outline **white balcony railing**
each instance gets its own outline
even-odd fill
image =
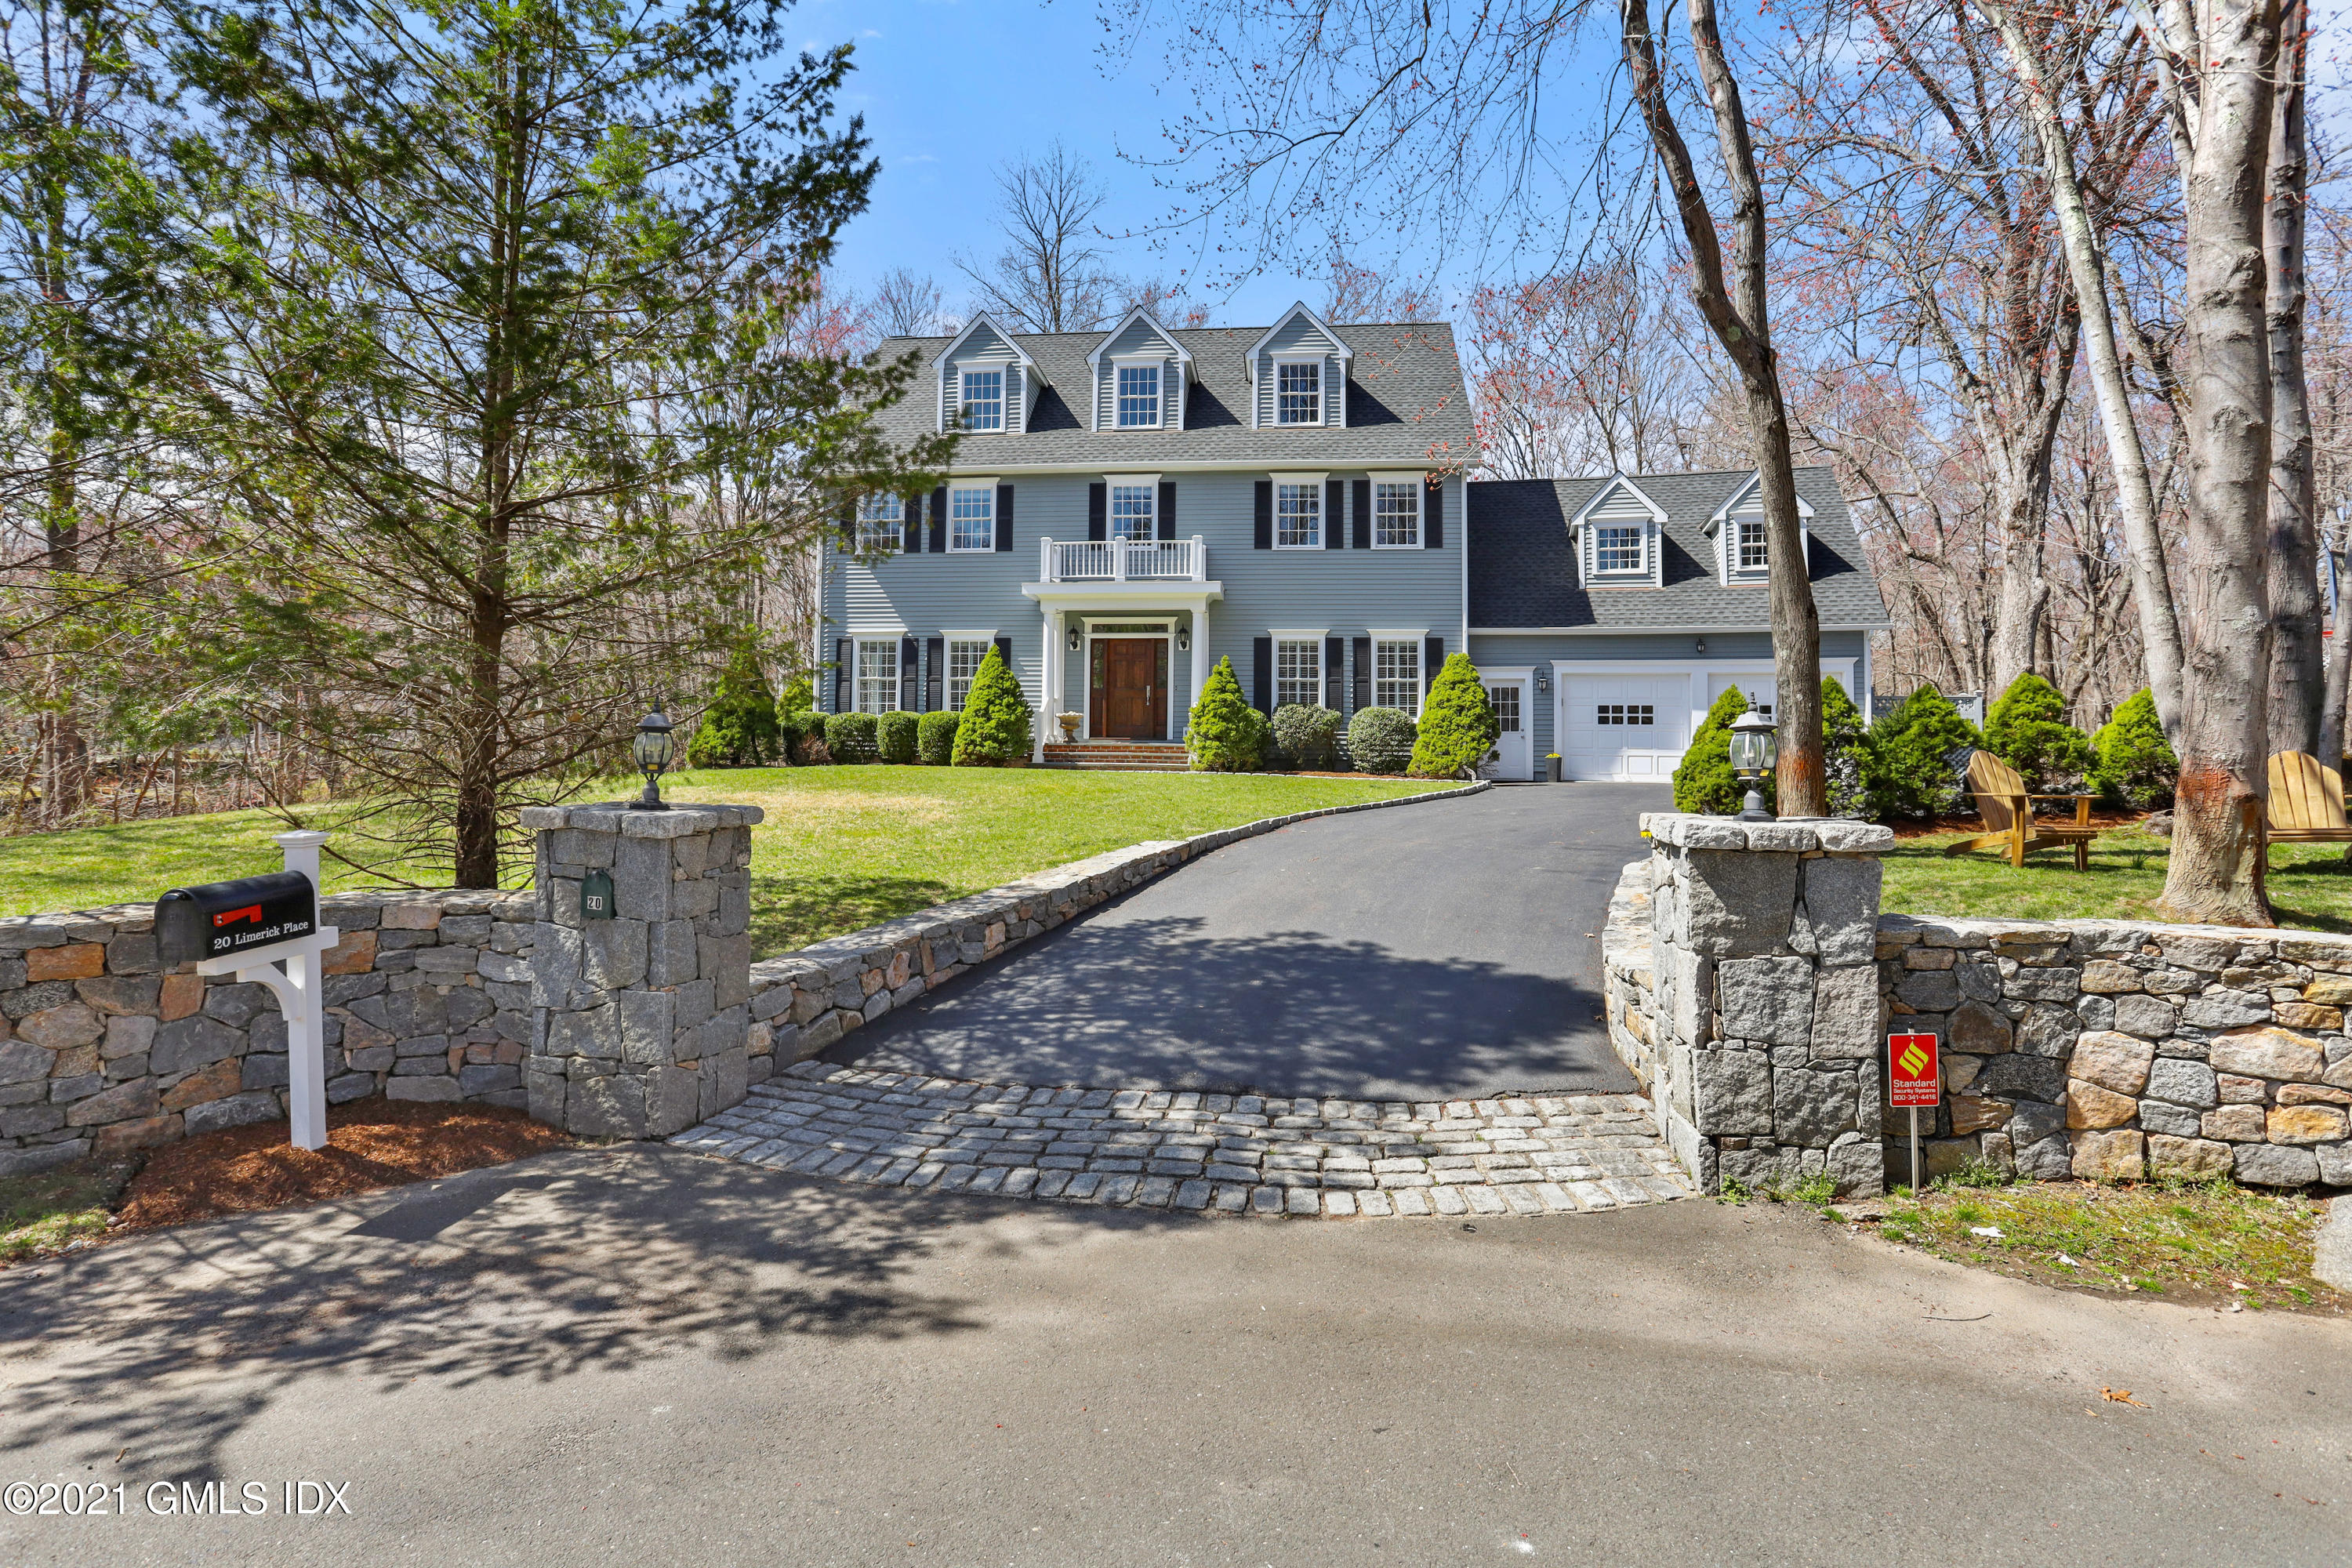
[[[1187,539],[1059,542],[1048,537],[1041,542],[1041,580],[1047,582],[1120,582],[1144,580],[1206,581],[1206,551],[1201,535]]]

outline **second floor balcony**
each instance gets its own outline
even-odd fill
[[[1186,539],[1155,540],[1058,541],[1049,537],[1041,540],[1040,581],[1047,583],[1159,581],[1206,582],[1206,550],[1201,535]]]

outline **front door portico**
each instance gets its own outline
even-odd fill
[[[1121,637],[1097,636],[1090,638],[1088,734],[1100,739],[1158,740],[1168,735],[1168,639],[1164,637]]]

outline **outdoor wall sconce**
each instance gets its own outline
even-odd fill
[[[1069,627],[1067,633],[1066,646],[1069,651],[1074,652],[1081,651],[1083,637],[1079,628],[1074,625]]]
[[[1178,652],[1188,652],[1190,647],[1190,637],[1189,630],[1180,629],[1175,635],[1175,645]]]
[[[657,779],[675,756],[673,725],[657,706],[638,723],[632,743],[632,757],[646,779],[645,790],[635,806],[641,810],[667,810],[667,806],[658,795]]]
[[[1737,776],[1748,785],[1738,821],[1765,822],[1776,820],[1775,815],[1765,807],[1760,794],[1760,779],[1776,765],[1777,744],[1774,724],[1752,707],[1730,726],[1729,757]]]
[[[1536,689],[1539,692],[1549,691],[1551,683],[1550,673],[1547,668],[1539,666],[1535,668],[1534,677]]]
[[[1704,637],[1696,638],[1696,653],[1699,656],[1705,656],[1706,652],[1706,643]]]

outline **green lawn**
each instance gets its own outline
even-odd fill
[[[1452,787],[1441,782],[1260,775],[1200,775],[872,766],[688,772],[665,782],[670,799],[758,804],[767,814],[752,838],[754,952],[763,957],[1138,841],[1173,838],[1287,813]],[[235,812],[0,839],[0,915],[27,914],[152,899],[170,886],[260,873],[281,863],[269,837],[279,826],[262,812]],[[365,885],[328,863],[329,890]]]
[[[1955,834],[1902,839],[1884,858],[1885,872],[1883,907],[1887,912],[2021,919],[2112,918],[2153,920],[2168,867],[2168,841],[2134,827],[2107,832],[2091,846],[2089,871],[2074,871],[2071,852],[2061,848],[2035,853],[2021,871],[1993,852],[1946,858],[1942,847],[1969,835]],[[2272,847],[2267,889],[2281,926],[2352,932],[2352,866],[2345,863],[2341,846],[2295,845]]]

